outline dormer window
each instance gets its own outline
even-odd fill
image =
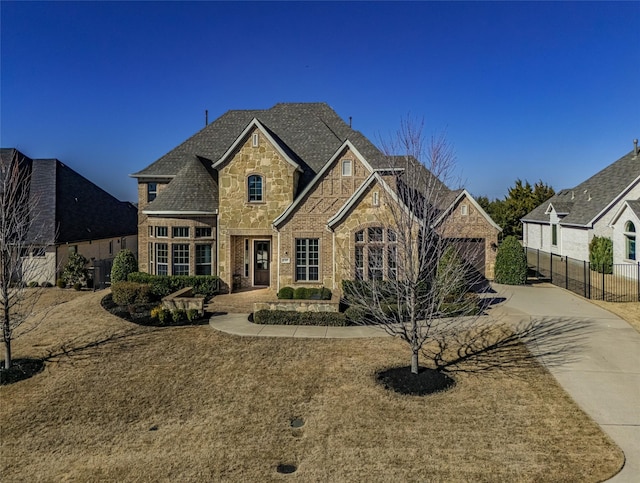
[[[342,176],[344,177],[348,177],[352,176],[352,160],[348,159],[344,159],[342,162]]]
[[[263,180],[262,176],[258,175],[252,175],[248,177],[248,202],[263,202]]]

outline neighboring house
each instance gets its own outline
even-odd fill
[[[640,209],[640,157],[636,140],[634,150],[574,188],[562,190],[522,218],[524,246],[580,260],[589,261],[589,244],[594,236],[601,236],[613,239],[614,251],[614,264],[635,263],[639,261],[636,251],[635,234],[640,226],[638,216]]]
[[[56,159],[32,159],[12,148],[2,148],[0,154],[3,162],[9,163],[13,159],[19,160],[23,169],[30,170],[29,183],[29,195],[35,207],[33,212],[35,216],[30,228],[30,242],[34,249],[21,255],[31,259],[29,265],[37,276],[35,280],[23,280],[27,283],[33,281],[54,283],[66,264],[70,252],[80,253],[89,260],[89,268],[95,268],[96,281],[104,283],[109,279],[112,260],[121,249],[127,248],[137,254],[137,208],[131,203],[118,200]]]
[[[386,278],[393,268],[393,260],[383,256],[394,242],[381,221],[385,200],[393,200],[395,182],[405,174],[391,168],[391,161],[360,133],[352,129],[328,105],[321,103],[286,103],[264,110],[229,111],[146,168],[132,175],[139,182],[139,269],[155,274],[211,274],[220,276],[224,290],[268,286],[272,287],[324,285],[335,290],[340,288],[342,279],[356,276]],[[497,238],[500,229],[465,190],[452,191],[440,183],[446,203],[440,207],[442,213],[436,227],[461,244],[481,248],[481,256],[471,261],[484,274],[492,278]],[[375,273],[365,270],[377,256],[381,268]],[[413,161],[414,169],[425,169]]]

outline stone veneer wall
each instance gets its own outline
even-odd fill
[[[335,288],[333,284],[333,235],[326,227],[327,222],[348,200],[370,174],[368,170],[348,148],[344,153],[337,158],[313,191],[309,193],[290,218],[280,229],[280,258],[288,258],[290,263],[280,265],[280,276],[279,287],[288,286],[310,286],[317,285]],[[318,282],[308,281],[295,282],[295,238],[318,238],[320,254],[320,276]],[[342,162],[345,158],[352,160],[352,176],[342,176]]]
[[[254,313],[260,310],[277,310],[284,311],[307,312],[339,312],[340,301],[334,297],[331,301],[323,300],[280,300],[272,302],[258,302],[254,303]]]
[[[497,247],[499,231],[479,212],[465,195],[457,204],[443,223],[441,228],[444,236],[458,238],[483,238],[485,241],[485,277],[491,281],[494,277],[494,270],[497,251],[493,246]],[[467,215],[462,215],[462,204],[467,206]]]
[[[219,168],[219,211],[220,215],[219,232],[219,272],[222,283],[231,288],[233,274],[237,267],[236,258],[238,237],[252,237],[270,240],[275,233],[271,227],[273,220],[278,216],[292,203],[297,187],[299,174],[295,167],[282,157],[260,130],[256,129],[249,133],[246,140],[224,165]],[[261,175],[263,179],[263,202],[248,202],[247,178],[253,174]],[[275,237],[271,241],[271,285],[276,284],[277,268],[275,263],[276,249]],[[253,133],[258,133],[259,140],[258,146],[253,146]]]

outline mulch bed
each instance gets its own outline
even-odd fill
[[[1,365],[0,370],[0,385],[12,384],[29,378],[36,374],[40,373],[44,368],[44,361],[36,359],[14,359],[12,362],[12,367],[7,370],[4,367],[4,361],[0,362]]]
[[[151,317],[150,313],[152,308],[156,307],[159,303],[143,304],[135,306],[135,310],[131,311],[126,307],[120,306],[114,303],[112,298],[112,294],[107,294],[101,301],[101,306],[113,315],[138,325],[145,326],[161,327],[172,326],[181,326],[204,325],[209,323],[210,314],[205,313],[204,317],[192,321],[186,320],[175,322],[171,319],[167,322],[163,323],[158,319]]]
[[[376,377],[377,381],[387,389],[406,395],[411,395],[422,396],[447,390],[453,386],[455,382],[451,377],[439,371],[420,366],[418,375],[412,373],[410,366],[401,366],[392,368],[377,372]]]

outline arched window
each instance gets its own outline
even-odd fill
[[[365,280],[372,280],[395,279],[397,275],[397,250],[396,246],[397,238],[394,230],[376,226],[355,232],[355,251],[354,255],[355,267],[355,275],[356,279]]]
[[[625,258],[629,260],[636,260],[636,229],[634,223],[628,220],[625,226],[625,231],[624,235],[625,239]]]
[[[258,175],[252,175],[248,177],[248,202],[263,202],[263,180],[262,176]]]

